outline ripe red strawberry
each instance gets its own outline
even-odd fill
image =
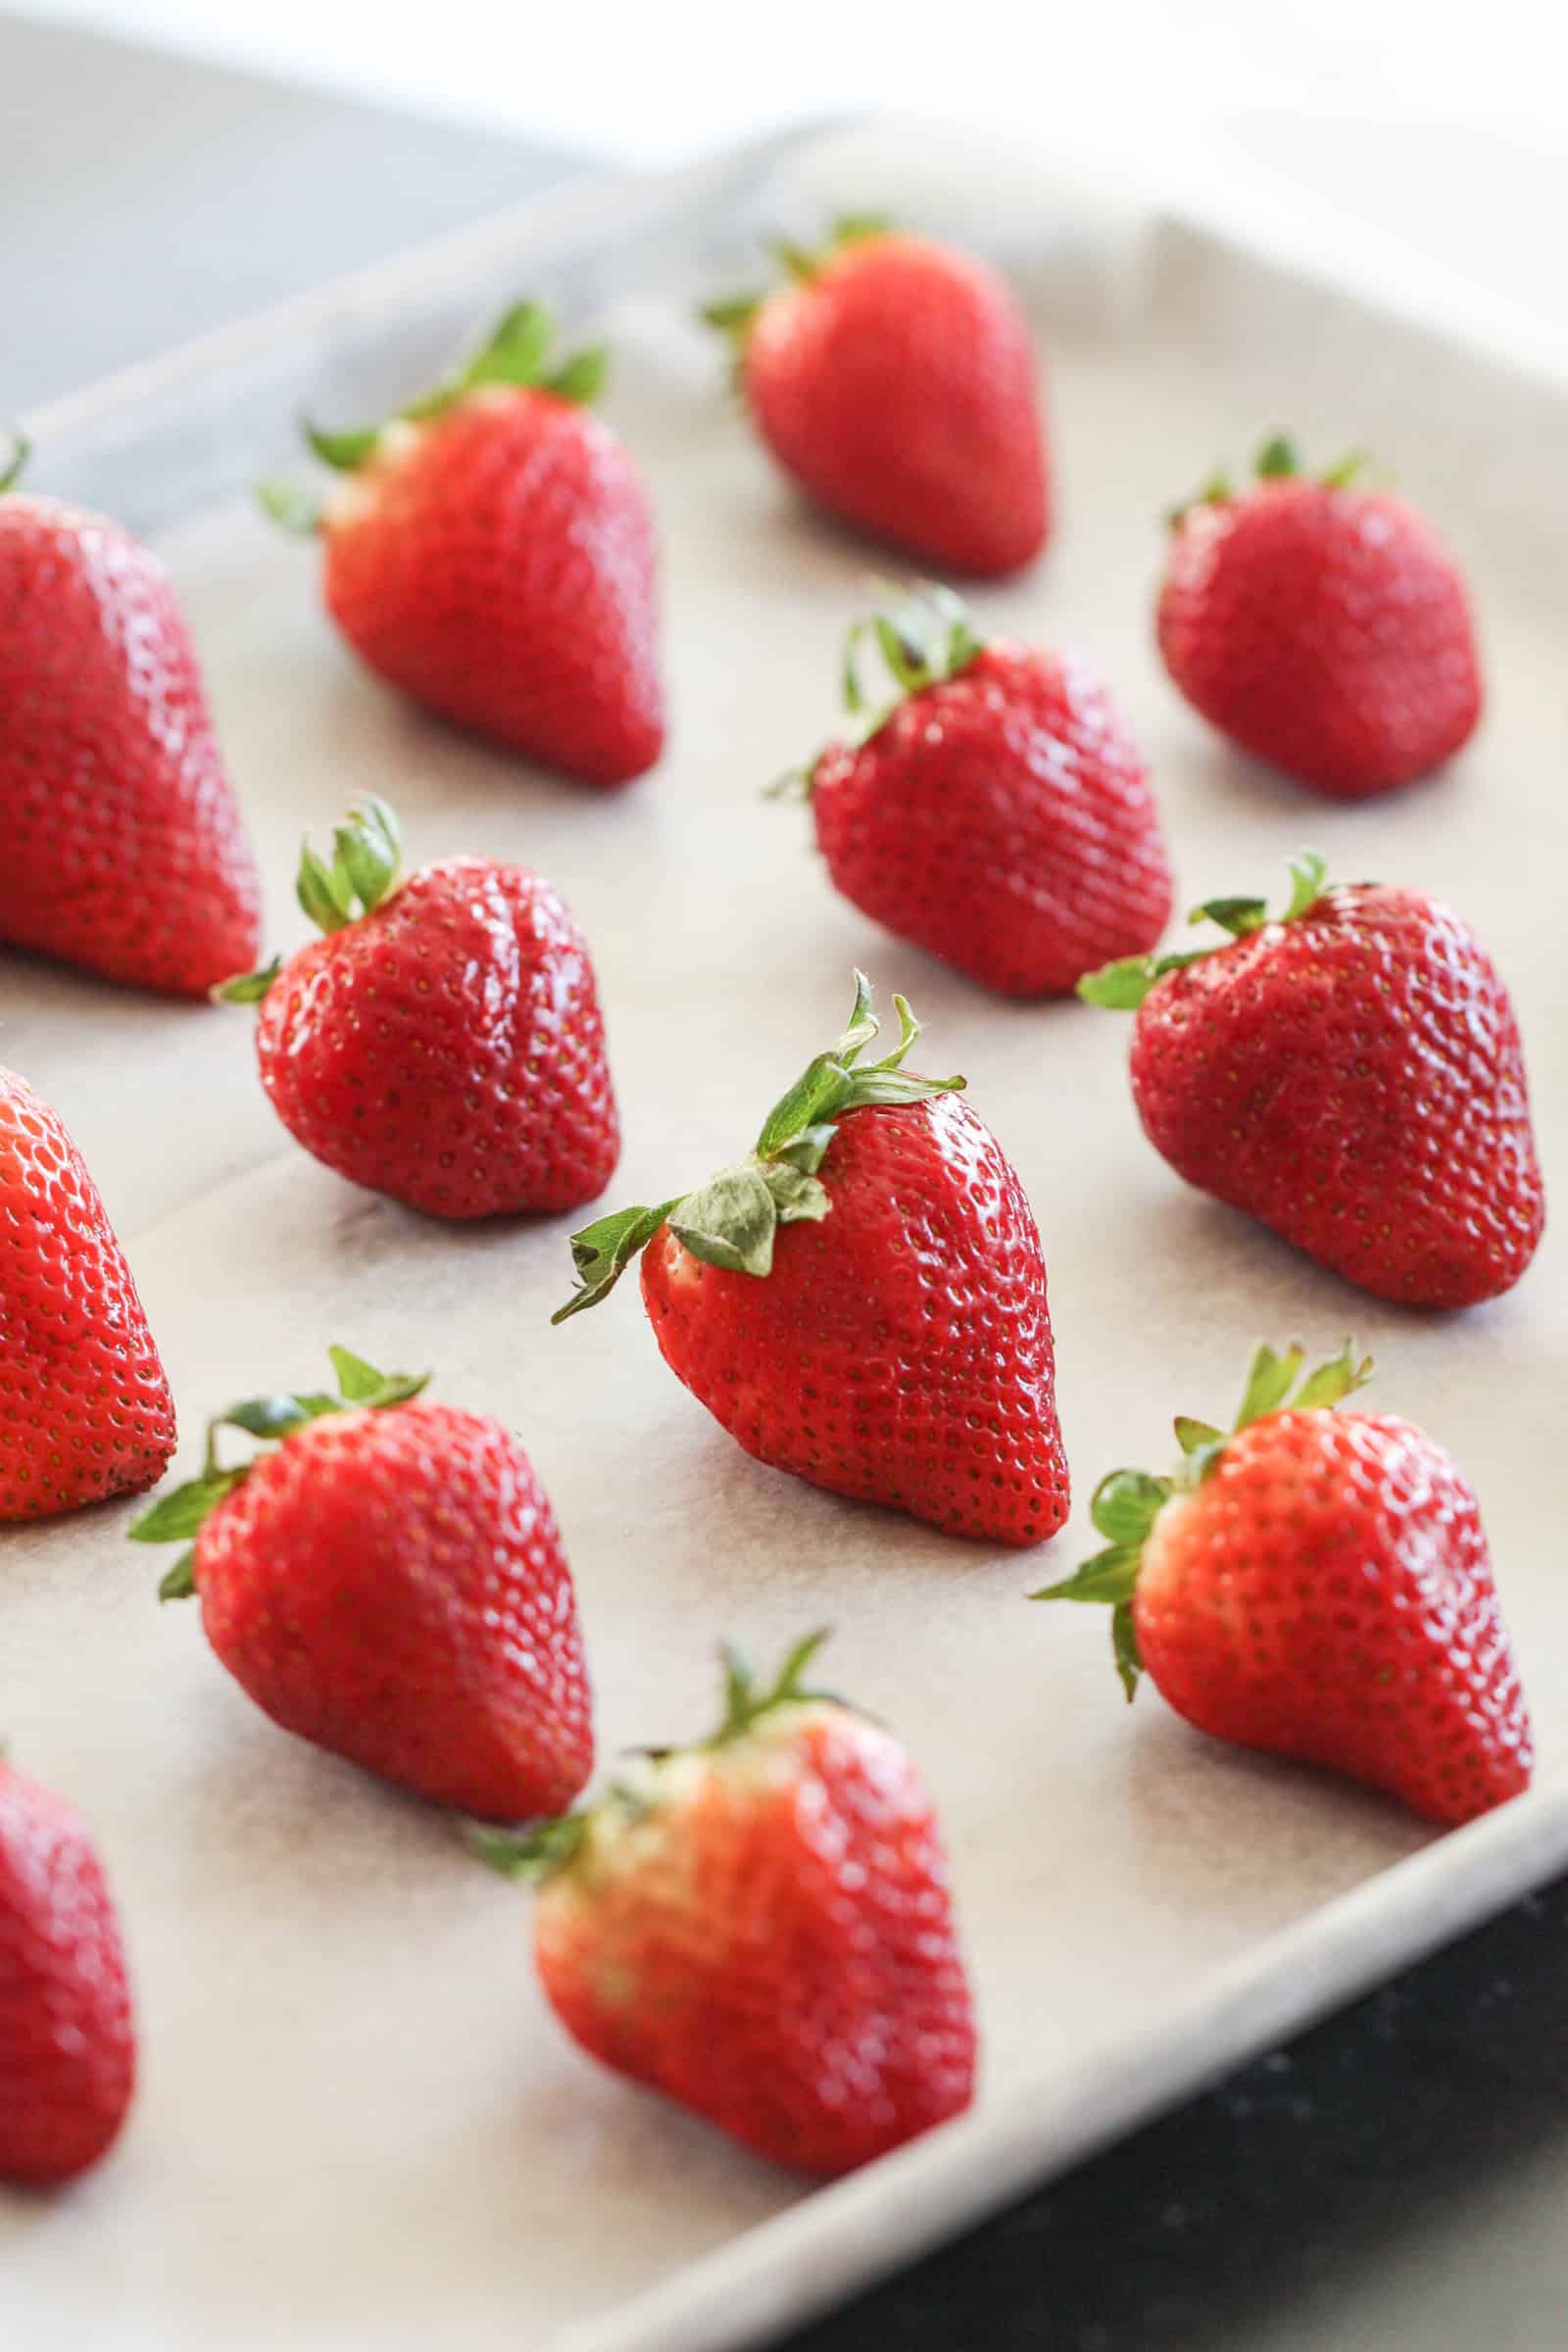
[[[1234,935],[1216,950],[1122,961],[1084,981],[1080,992],[1093,1003],[1137,1010],[1130,1060],[1133,1096],[1149,1139],[1186,1181],[1255,1217],[1313,1257],[1371,1294],[1416,1307],[1460,1308],[1506,1292],[1525,1272],[1543,1233],[1544,1206],[1518,1030],[1507,992],[1473,931],[1449,909],[1409,889],[1375,884],[1324,889],[1324,861],[1309,853],[1292,863],[1295,890],[1283,917],[1270,922],[1262,900],[1216,900],[1197,909]]]
[[[258,953],[260,893],[253,858],[225,773],[186,626],[167,573],[155,557],[115,523],[44,497],[0,495],[0,940],[140,987],[198,997]],[[24,450],[0,478],[1,494],[17,480]]]
[[[91,1835],[75,1811],[53,1792],[23,1777],[0,1757],[0,2180],[30,2186],[54,2185],[84,2172],[104,2155],[122,2128],[133,2094],[135,2071],[134,2030],[118,1915]]]
[[[736,346],[739,382],[757,424],[779,464],[819,506],[855,526],[946,571],[983,576],[1009,573],[1032,562],[1047,541],[1050,496],[1034,357],[1028,327],[1004,282],[979,262],[922,237],[895,232],[879,221],[841,220],[823,251],[778,248],[792,282],[770,296],[715,302],[704,313]]]
[[[282,1727],[431,1800],[504,1822],[529,1819],[571,1803],[592,1770],[591,1704],[572,1583],[549,1502],[523,1448],[496,1420],[416,1400],[429,1377],[384,1376],[344,1349],[330,1349],[340,1394],[269,1395],[232,1407],[211,1423],[202,1475],[160,1498],[129,1532],[138,1542],[190,1544],[160,1586],[164,1599],[199,1594],[204,1630],[216,1654],[258,1705]],[[225,1426],[279,1444],[238,1469],[221,1470],[215,1442]]]
[[[847,2173],[962,2111],[972,2098],[976,2037],[938,1823],[910,1760],[890,1733],[803,1680],[824,1635],[800,1642],[771,1687],[760,1688],[737,1653],[725,1651],[725,1716],[713,1737],[692,1747],[649,1751],[594,1808],[545,1825],[522,1840],[481,1835],[474,1842],[497,1867],[540,1881],[534,1948],[544,1990],[568,2033],[597,2059],[711,2121],[750,2149],[779,2164],[824,2177]]]
[[[818,843],[838,890],[889,929],[1002,993],[1021,997],[1066,994],[1099,963],[1154,947],[1171,912],[1171,874],[1144,764],[1120,715],[1101,684],[1078,662],[976,635],[961,602],[933,587],[856,627],[844,662],[846,704],[858,730],[794,779],[812,803]],[[890,702],[872,707],[860,682],[857,659],[865,633],[874,633],[898,690]]]
[[[537,304],[510,310],[482,350],[447,381],[377,428],[306,435],[315,453],[348,478],[322,505],[274,486],[262,492],[269,511],[292,526],[320,530],[325,550],[324,602],[344,636],[371,668],[437,715],[581,781],[615,786],[650,768],[663,748],[662,697],[657,649],[655,527],[646,492],[631,460],[608,427],[587,413],[604,380],[605,354],[585,351],[547,373],[551,319]]]
[[[816,1057],[769,1114],[751,1156],[686,1196],[605,1217],[571,1238],[579,1287],[556,1322],[601,1300],[639,1252],[644,1301],[665,1362],[750,1454],[845,1496],[887,1504],[954,1533],[1021,1546],[1046,1541],[1068,1515],[1068,1473],[1055,1412],[1054,1351],[1039,1233],[1016,1175],[987,1128],[955,1095],[964,1080],[919,1078],[899,1066],[920,1028],[899,996],[900,1046],[875,1064],[858,1058],[878,1033],[868,981],[858,972],[851,1025],[832,1050]]]
[[[130,1273],[92,1179],[57,1113],[19,1075],[0,1067],[0,1224],[7,1246],[0,1275],[0,1324],[6,1359],[0,1377],[0,1522],[46,1517],[156,1484],[173,1451],[176,1433],[172,1397]]]
[[[1423,776],[1458,750],[1475,730],[1483,697],[1467,593],[1453,559],[1415,511],[1395,496],[1356,487],[1359,461],[1350,459],[1318,481],[1301,475],[1291,444],[1275,439],[1258,457],[1257,483],[1238,495],[1221,476],[1176,515],[1156,619],[1160,650],[1172,679],[1198,710],[1241,747],[1332,798],[1360,801]]]
[[[522,868],[466,857],[401,876],[398,821],[385,803],[366,797],[336,831],[330,865],[304,848],[296,889],[304,910],[326,934],[289,958],[224,984],[224,1001],[260,1003],[256,1042],[261,1080],[279,1117],[305,1149],[340,1175],[428,1213],[455,1219],[577,1207],[602,1193],[619,1157],[619,1131],[591,959],[575,920],[549,883]]]
[[[1371,1374],[1347,1348],[1296,1388],[1304,1352],[1258,1350],[1233,1433],[1179,1416],[1174,1427],[1185,1457],[1173,1479],[1117,1470],[1097,1488],[1092,1518],[1109,1544],[1069,1578],[1033,1597],[1109,1603],[1115,1661],[1130,1700],[1145,1670],[1172,1706],[1198,1729],[1239,1744],[1328,1767],[1396,1796],[1432,1821],[1457,1825],[1506,1800],[1529,1785],[1533,1761],[1530,1728],[1474,1494],[1446,1450],[1405,1420],[1332,1409]]]

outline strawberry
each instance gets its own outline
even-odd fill
[[[725,1650],[725,1713],[716,1733],[696,1746],[649,1750],[594,1808],[546,1824],[522,1839],[479,1833],[476,1846],[496,1867],[539,1882],[534,1951],[545,1993],[571,2036],[605,2064],[699,2114],[767,2160],[818,2176],[843,2175],[962,2111],[972,2099],[976,2037],[938,1823],[911,1762],[890,1732],[803,1679],[825,1635],[799,1642],[773,1684],[760,1687],[743,1658]]]
[[[6,849],[0,867],[0,940],[141,987],[197,998],[258,952],[261,896],[254,860],[222,762],[187,629],[170,579],[156,557],[112,521],[45,497],[0,494],[0,822]],[[26,455],[24,445],[0,479],[0,493],[11,491]]]
[[[1108,1544],[1069,1578],[1033,1597],[1110,1604],[1114,1659],[1130,1700],[1145,1670],[1170,1704],[1198,1729],[1230,1742],[1327,1767],[1395,1796],[1431,1821],[1457,1825],[1526,1788],[1534,1763],[1529,1721],[1494,1582],[1476,1498],[1448,1453],[1421,1431],[1401,1419],[1333,1409],[1371,1374],[1345,1351],[1297,1386],[1304,1351],[1258,1350],[1232,1432],[1180,1416],[1174,1425],[1184,1458],[1173,1479],[1117,1470],[1097,1488],[1091,1516]]]
[[[845,655],[845,698],[856,731],[779,788],[798,787],[812,804],[818,843],[836,887],[864,912],[987,986],[1013,997],[1062,995],[1105,959],[1153,948],[1171,912],[1171,874],[1142,758],[1103,687],[1078,662],[978,635],[959,600],[933,586],[856,626]],[[897,689],[890,702],[872,703],[860,679],[858,655],[868,632],[879,645]]]
[[[874,1064],[859,1059],[878,1032],[869,983],[858,972],[851,1024],[832,1050],[816,1057],[767,1116],[752,1155],[686,1196],[614,1213],[571,1237],[579,1286],[555,1322],[599,1302],[640,1252],[642,1293],[660,1349],[676,1375],[754,1457],[846,1496],[888,1504],[952,1533],[1022,1546],[1049,1539],[1068,1515],[1068,1473],[1055,1411],[1053,1343],[1039,1232],[1016,1175],[987,1128],[956,1096],[964,1080],[921,1078],[900,1067],[920,1027],[899,996],[900,1045]]]
[[[347,478],[323,503],[277,484],[263,487],[263,505],[290,527],[319,531],[324,545],[324,603],[342,634],[371,668],[434,714],[593,786],[617,786],[652,766],[663,746],[662,697],[657,651],[655,530],[647,494],[631,460],[608,427],[587,413],[605,378],[605,353],[583,352],[547,372],[552,324],[544,309],[528,303],[509,311],[477,356],[384,425],[331,433],[306,427],[311,449]]]
[[[0,1285],[0,1329],[6,1357],[0,1377],[0,1522],[45,1517],[157,1484],[176,1444],[174,1404],[131,1274],[87,1169],[58,1115],[17,1074],[0,1067],[0,1222],[7,1246]]]
[[[1177,512],[1157,612],[1158,646],[1173,680],[1194,707],[1243,749],[1336,800],[1364,800],[1423,776],[1457,751],[1475,731],[1482,700],[1477,652],[1464,583],[1453,559],[1415,511],[1396,497],[1356,486],[1360,460],[1349,459],[1317,481],[1303,476],[1290,443],[1276,438],[1258,456],[1256,483],[1238,495],[1223,476],[1214,477],[1197,501]]]
[[[550,884],[524,869],[472,858],[454,858],[402,877],[398,821],[386,804],[367,796],[336,831],[330,864],[304,848],[296,888],[302,908],[325,933],[289,959],[232,979],[217,992],[226,1002],[260,1004],[256,1043],[262,1084],[284,1125],[314,1156],[348,1179],[431,1214],[460,1220],[518,1211],[558,1211],[582,1205],[603,1191],[619,1157],[619,1132],[592,964],[576,922]]]
[[[104,2155],[121,2131],[133,2094],[135,2070],[134,2029],[117,1910],[89,1830],[74,1810],[52,1791],[24,1778],[0,1757],[0,2180],[30,2186],[54,2185],[84,2172]]]
[[[1083,981],[1080,993],[1096,1004],[1136,1011],[1131,1057],[1132,1095],[1149,1139],[1186,1181],[1255,1217],[1310,1255],[1372,1295],[1422,1308],[1465,1307],[1508,1291],[1527,1269],[1541,1237],[1545,1212],[1517,1025],[1507,992],[1476,936],[1454,912],[1410,889],[1371,884],[1326,889],[1324,860],[1308,853],[1293,862],[1294,891],[1283,917],[1270,921],[1262,900],[1217,899],[1195,910],[1233,935],[1218,949],[1123,960]]]
[[[523,1448],[496,1420],[418,1400],[428,1378],[382,1374],[345,1349],[331,1348],[338,1393],[265,1396],[231,1407],[210,1423],[202,1474],[159,1498],[129,1531],[136,1541],[187,1544],[159,1589],[166,1600],[199,1594],[204,1632],[220,1661],[267,1715],[289,1731],[430,1800],[507,1822],[552,1813],[577,1795],[593,1765],[590,1697],[571,1578],[549,1502]],[[276,1446],[232,1470],[220,1466],[217,1436],[230,1426]]]
[[[777,293],[712,303],[703,315],[733,342],[740,387],[761,434],[781,466],[818,506],[869,535],[906,551],[941,570],[984,576],[1009,573],[1034,561],[1048,538],[1050,496],[1033,350],[1028,326],[1006,285],[981,263],[922,237],[893,231],[880,220],[840,220],[822,251],[778,247],[791,282]]]

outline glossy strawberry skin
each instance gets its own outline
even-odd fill
[[[217,1655],[261,1708],[284,1728],[425,1798],[491,1819],[518,1822],[570,1804],[592,1771],[591,1703],[572,1583],[550,1505],[522,1446],[492,1419],[416,1401],[388,1409],[334,1412],[282,1441],[202,1523],[194,1568],[204,1629]]]
[[[993,641],[966,669],[908,697],[865,743],[831,747],[812,770],[811,793],[818,842],[838,890],[887,928],[1003,994],[1027,998],[1070,993],[1086,971],[1155,946],[1170,916],[1172,878],[1143,760],[1109,696],[1081,663]]]
[[[0,1322],[5,1338],[5,1361],[0,1373],[0,1522],[45,1517],[157,1484],[173,1450],[176,1433],[172,1399],[129,1269],[95,1186],[60,1118],[22,1078],[0,1067]]]
[[[0,1761],[0,2180],[38,2188],[67,2181],[98,2162],[119,2134],[133,2095],[136,2047],[118,1913],[89,1832],[72,1806]]]
[[[1506,1800],[1529,1785],[1533,1756],[1529,1720],[1493,1582],[1476,1498],[1445,1449],[1403,1420],[1344,1412],[1282,1411],[1228,1439],[1217,1465],[1196,1492],[1164,1504],[1148,1539],[1131,1607],[1144,1666],[1168,1702],[1204,1733],[1244,1745],[1325,1766],[1394,1794],[1433,1821],[1457,1825]]]
[[[307,946],[291,959],[261,1003],[255,1043],[263,1084],[280,1118],[307,1151],[349,1179],[428,1213],[456,1219],[577,1207],[602,1192],[619,1157],[619,1130],[592,965],[580,930],[551,885],[520,868],[461,858],[416,872],[370,914]]]
[[[654,522],[644,487],[630,460],[609,428],[577,405],[541,390],[488,386],[422,427],[399,423],[385,429],[376,454],[334,498],[325,515],[325,602],[340,630],[370,667],[434,713],[570,777],[601,787],[622,784],[652,766],[663,745],[662,694],[658,662]]]
[[[1452,559],[1414,511],[1396,498],[1293,478],[1262,483],[1242,497],[1189,507],[1175,527],[1156,617],[1159,648],[1174,683],[1200,711],[1242,748],[1331,798],[1359,801],[1403,785],[1439,766],[1470,738],[1480,715],[1483,689],[1465,588]]]
[[[1333,889],[1298,920],[1272,924],[1158,981],[1136,1016],[1131,1056],[1133,1096],[1149,1139],[1189,1183],[1254,1216],[1338,1274],[1376,1296],[1417,1307],[1457,1309],[1502,1294],[1521,1278],[1541,1239],[1545,1210],[1517,1025],[1505,988],[1474,934],[1453,912],[1412,891],[1381,885]]]
[[[963,2110],[972,2096],[976,2039],[968,1987],[955,1933],[940,1830],[911,1763],[890,1734],[840,1707],[819,1702],[786,1708],[711,1756],[691,1750],[661,1770],[655,1803],[637,1822],[594,1829],[578,1857],[542,1887],[536,1914],[536,1963],[550,2002],[575,2039],[604,2063],[693,2110],[767,2160],[818,2176],[843,2175]]]
[[[256,959],[261,895],[252,854],[226,777],[185,624],[165,569],[149,552],[112,522],[47,499],[14,494],[0,497],[0,940],[87,967],[116,980],[177,995],[197,996]]]
[[[812,279],[767,298],[749,330],[742,363],[743,391],[775,458],[816,503],[863,532],[916,556],[944,573],[1002,575],[1021,568],[1041,552],[1050,528],[1050,493],[1034,358],[1028,329],[1006,285],[983,265],[923,238],[886,233],[838,248]]]
[[[750,1454],[842,1495],[890,1505],[955,1534],[1020,1546],[1043,1543],[1064,1522],[1069,1506],[1068,1473],[1055,1412],[1054,1352],[1040,1237],[1017,1177],[989,1131],[963,1102],[947,1095],[902,1108],[862,1107],[843,1117],[820,1172],[833,1205],[825,1219],[781,1226],[765,1279],[699,1261],[662,1226],[642,1253],[642,1294],[660,1348],[671,1369]]]

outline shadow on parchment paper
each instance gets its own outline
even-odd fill
[[[1462,2310],[1416,2334],[1361,2331],[1357,2296],[1386,2285],[1387,2274],[1424,2243],[1434,2264],[1452,2252],[1456,2235],[1522,2195],[1541,2203],[1536,2172],[1568,2159],[1568,1880],[1562,1880],[1309,2034],[1006,2212],[1001,2218],[781,2347],[781,2352],[942,2352],[983,2342],[987,2352],[1356,2352],[1367,2341],[1472,2352],[1481,2338]],[[1519,2349],[1562,2342],[1560,2289],[1544,2270],[1535,2282],[1535,2305],[1558,2321],[1505,2341]],[[1562,2264],[1560,2230],[1543,2223],[1541,2262]]]

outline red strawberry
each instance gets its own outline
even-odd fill
[[[177,995],[200,996],[258,953],[260,899],[255,863],[225,773],[184,620],[163,564],[117,524],[50,498],[0,495],[0,941],[89,967],[114,979]],[[24,451],[0,479],[2,493],[18,478]]]
[[[1292,864],[1295,888],[1284,917],[1270,922],[1262,900],[1216,900],[1196,910],[1235,935],[1219,949],[1113,963],[1081,985],[1090,1002],[1137,1011],[1130,1057],[1133,1096],[1149,1139],[1189,1183],[1250,1214],[1343,1277],[1377,1296],[1418,1307],[1458,1308],[1502,1294],[1521,1278],[1539,1244],[1545,1214],[1519,1037],[1508,994],[1474,933],[1449,909],[1409,889],[1369,884],[1324,890],[1324,862],[1309,853]]]
[[[578,1207],[601,1193],[618,1161],[619,1132],[592,964],[576,922],[549,883],[521,868],[471,858],[450,859],[401,879],[398,820],[383,802],[366,797],[336,831],[330,866],[305,847],[297,884],[301,906],[326,933],[289,959],[226,983],[219,994],[229,1002],[260,1002],[256,1051],[263,1084],[280,1118],[305,1149],[340,1175],[428,1213],[456,1219]]]
[[[798,779],[814,810],[817,839],[839,891],[888,928],[1004,995],[1064,995],[1105,958],[1154,947],[1171,912],[1171,873],[1144,765],[1122,719],[1100,683],[1075,662],[978,637],[960,601],[934,587],[853,631],[845,662],[846,704],[859,727],[851,742],[832,745]],[[898,689],[890,703],[869,708],[856,662],[865,633],[874,632]]]
[[[825,1635],[799,1643],[771,1688],[760,1688],[742,1658],[726,1651],[726,1714],[715,1735],[692,1748],[652,1750],[595,1808],[546,1825],[522,1841],[481,1835],[478,1848],[498,1867],[542,1881],[536,1915],[536,1962],[548,1998],[572,2036],[603,2063],[698,2113],[766,2159],[816,2175],[843,2175],[965,2109],[972,2095],[976,2041],[969,1991],[952,1918],[946,1861],[937,1821],[910,1760],[890,1733],[802,1680]]]
[[[780,465],[818,505],[857,527],[948,571],[985,576],[1012,572],[1034,560],[1050,529],[1049,489],[1030,330],[1005,284],[981,263],[925,238],[891,231],[881,222],[846,220],[820,253],[780,247],[792,283],[770,296],[716,302],[704,315],[736,344],[739,382],[759,427]]]
[[[416,1400],[426,1380],[382,1375],[344,1349],[331,1349],[341,1394],[271,1395],[232,1407],[211,1423],[203,1474],[159,1499],[129,1531],[137,1541],[191,1543],[161,1584],[165,1599],[199,1594],[204,1630],[217,1655],[252,1698],[280,1726],[431,1800],[513,1822],[554,1812],[576,1796],[593,1767],[590,1698],[572,1583],[550,1505],[523,1448],[496,1420]],[[239,1469],[220,1469],[215,1440],[225,1426],[279,1444]]]
[[[1423,776],[1459,749],[1475,730],[1483,697],[1466,590],[1454,561],[1417,513],[1397,498],[1355,487],[1358,460],[1349,460],[1318,481],[1301,476],[1290,443],[1275,439],[1259,455],[1257,484],[1237,496],[1222,476],[1176,515],[1157,615],[1158,644],[1171,677],[1195,708],[1241,747],[1334,799],[1363,800]]]
[[[53,2185],[82,2173],[102,2157],[121,2131],[134,2090],[134,2033],[118,1916],[90,1833],[76,1812],[53,1792],[23,1777],[0,1758],[0,2180],[31,2186]]]
[[[751,1156],[688,1195],[602,1219],[571,1239],[580,1287],[555,1321],[597,1303],[640,1251],[643,1298],[662,1352],[675,1374],[753,1456],[843,1495],[888,1504],[956,1534],[1024,1546],[1049,1539],[1068,1515],[1068,1473],[1055,1412],[1054,1352],[1039,1234],[1017,1177],[986,1126],[954,1096],[963,1079],[927,1080],[900,1068],[919,1027],[899,996],[900,1046],[872,1065],[858,1059],[878,1032],[868,981],[858,972],[851,1026],[773,1107]]]
[[[1527,1788],[1534,1763],[1530,1728],[1474,1494],[1446,1451],[1407,1421],[1332,1409],[1370,1375],[1348,1348],[1295,1389],[1304,1352],[1258,1350],[1232,1434],[1178,1416],[1175,1429],[1185,1459],[1171,1480],[1118,1470],[1100,1484],[1091,1510],[1109,1547],[1035,1598],[1109,1603],[1115,1661],[1130,1699],[1145,1670],[1172,1706],[1199,1729],[1231,1742],[1328,1767],[1396,1796],[1427,1818],[1449,1825],[1469,1820]]]
[[[657,655],[654,524],[646,493],[631,460],[608,428],[586,412],[604,380],[605,354],[584,352],[547,374],[551,320],[536,304],[509,311],[484,348],[453,377],[379,428],[307,435],[315,453],[349,478],[321,507],[271,486],[263,501],[277,518],[323,534],[326,607],[344,635],[368,665],[430,711],[564,773],[598,786],[618,785],[650,768],[663,746],[662,699]]]
[[[0,1328],[6,1358],[0,1377],[0,1522],[40,1518],[151,1486],[161,1477],[175,1445],[174,1409],[165,1372],[148,1329],[132,1277],[93,1181],[61,1120],[20,1076],[0,1067],[0,1225],[8,1246],[0,1278]]]

